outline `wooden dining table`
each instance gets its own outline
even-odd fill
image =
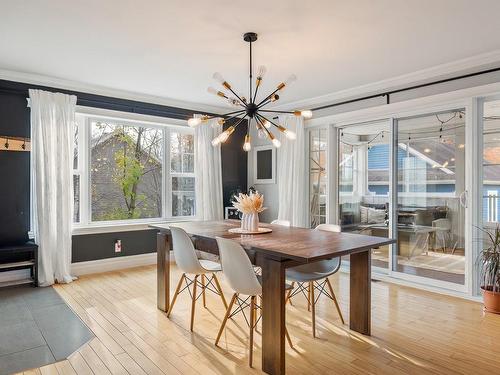
[[[394,243],[393,239],[348,233],[342,233],[266,224],[261,223],[261,227],[271,228],[272,232],[264,234],[246,235],[231,233],[227,230],[240,227],[240,222],[235,220],[223,221],[198,221],[156,224],[150,226],[158,230],[157,239],[157,305],[160,310],[167,311],[170,303],[170,251],[172,247],[170,225],[184,229],[192,239],[197,250],[218,255],[217,237],[228,238],[236,241],[242,245],[253,264],[261,267],[262,271],[262,346],[262,371],[271,374],[285,374],[285,269],[294,266],[342,256],[350,256],[350,280],[349,325],[350,329],[365,335],[370,335],[371,321],[371,249]]]

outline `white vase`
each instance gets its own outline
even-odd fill
[[[248,230],[255,232],[257,232],[259,227],[259,219],[258,212],[257,214],[256,212],[249,215],[249,225]]]
[[[247,230],[248,224],[248,214],[242,213],[241,220],[241,230]]]
[[[248,214],[243,213],[241,219],[241,230],[248,231],[258,231],[259,225],[259,218],[258,213],[254,213]]]

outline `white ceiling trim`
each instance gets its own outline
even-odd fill
[[[346,100],[357,97],[369,95],[381,92],[388,91],[397,87],[408,86],[432,79],[438,79],[444,76],[480,68],[500,62],[500,49],[494,51],[459,60],[449,63],[439,65],[407,74],[384,80],[339,91],[324,95],[293,102],[273,107],[276,109],[305,109]]]
[[[5,80],[37,85],[46,86],[58,89],[62,89],[74,91],[129,100],[180,108],[189,109],[197,111],[221,114],[221,113],[228,112],[228,108],[207,105],[198,103],[183,101],[151,95],[136,93],[130,91],[122,90],[75,81],[62,79],[60,78],[29,73],[19,72],[4,69],[0,69],[0,79]]]

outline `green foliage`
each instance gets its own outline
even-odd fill
[[[128,209],[125,213],[123,209],[116,210],[109,215],[120,215],[119,218],[124,219],[131,219],[140,217],[140,211],[137,206],[146,201],[146,196],[142,194],[137,194],[137,187],[143,174],[145,167],[140,160],[141,152],[140,147],[132,137],[124,132],[119,132],[119,138],[125,147],[116,151],[114,156],[116,165],[115,173],[113,177],[115,181],[121,188]]]
[[[479,266],[480,264],[482,285],[485,289],[496,291],[500,291],[500,227],[498,224],[493,232],[482,230],[487,236],[488,244],[489,246],[482,250],[479,255],[478,260]]]

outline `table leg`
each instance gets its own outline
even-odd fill
[[[283,263],[272,259],[264,258],[262,261],[262,286],[263,290],[262,311],[262,369],[265,373],[272,374],[285,374],[285,267]]]
[[[366,335],[371,335],[371,250],[349,255],[350,257],[350,329]]]
[[[167,312],[170,304],[170,239],[168,234],[161,232],[157,234],[157,308],[163,311]]]

